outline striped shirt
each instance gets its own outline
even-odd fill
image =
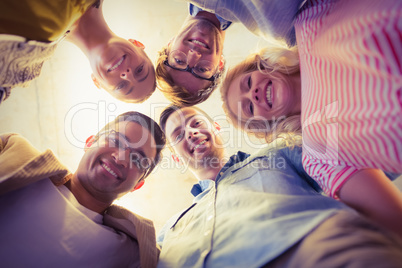
[[[328,195],[337,198],[337,192],[345,181],[359,169],[370,167],[398,173],[402,173],[402,1],[398,0],[339,0],[311,0],[306,3],[295,22],[296,37],[300,56],[300,65],[302,84],[303,163],[307,173],[317,181]]]

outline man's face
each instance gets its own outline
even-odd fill
[[[168,118],[166,122],[166,132],[167,138],[174,149],[194,170],[203,167],[212,161],[215,163],[219,162],[224,156],[224,150],[222,146],[222,141],[219,135],[215,134],[215,128],[207,117],[193,108],[187,107],[174,112]]]
[[[176,59],[169,58],[170,52],[181,51],[187,58],[187,62],[183,64],[189,67],[192,68],[201,61],[208,61],[212,63],[211,66],[214,66],[213,75],[217,72],[222,53],[223,45],[223,36],[221,31],[211,22],[204,18],[192,17],[187,20],[185,25],[168,47],[168,55],[169,61],[173,61]],[[191,93],[196,94],[199,90],[208,88],[212,82],[195,77],[192,73],[176,70],[169,67],[165,66],[168,72],[172,77],[176,85],[184,87]]]
[[[115,129],[100,134],[98,139],[85,153],[80,162],[77,172],[77,176],[80,182],[87,191],[93,196],[103,200],[114,200],[132,190],[135,186],[142,178],[146,170],[155,159],[156,155],[156,145],[153,137],[149,130],[134,122],[125,121],[119,122]]]
[[[92,53],[96,56],[91,59],[91,65],[95,79],[99,82],[100,86],[117,99],[127,102],[135,102],[142,100],[152,92],[155,88],[155,71],[152,63],[145,53],[143,49],[134,45],[129,41],[119,37],[114,37],[110,42],[101,48],[97,49],[97,53]]]

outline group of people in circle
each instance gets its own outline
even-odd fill
[[[361,267],[380,265],[395,267],[402,261],[402,194],[393,182],[402,172],[402,5],[400,1],[345,0],[189,1],[189,15],[178,32],[159,52],[154,65],[149,58],[141,41],[118,37],[107,25],[102,12],[103,0],[60,1],[25,1],[16,4],[12,1],[1,1],[0,8],[3,12],[0,30],[0,103],[7,100],[14,88],[26,86],[39,75],[43,64],[54,52],[59,42],[66,40],[76,45],[88,58],[92,71],[91,78],[96,86],[123,102],[144,103],[158,88],[171,103],[161,114],[159,124],[147,116],[133,111],[119,116],[86,141],[85,153],[76,172],[69,172],[51,152],[40,153],[18,134],[3,134],[0,143],[1,213],[6,220],[2,224],[3,230],[10,230],[1,243],[8,249],[1,254],[7,264],[27,264],[37,259],[42,266],[58,263],[114,267],[298,267]],[[113,204],[114,200],[131,191],[138,190],[160,160],[164,147],[170,147],[174,161],[188,161],[192,172],[199,182],[193,187],[194,203],[167,222],[161,233],[156,236],[151,221]],[[240,152],[226,160],[218,125],[196,105],[207,100],[215,90],[219,90],[224,112],[232,125],[266,142],[266,148],[250,155]],[[223,52],[225,34],[233,23],[241,23],[250,31],[266,40],[268,46],[233,66],[227,66]],[[46,229],[41,224],[45,218],[51,223],[42,245],[48,258],[31,250],[39,239],[32,232]],[[78,223],[60,230],[59,218],[69,218]],[[266,169],[261,166],[272,158],[284,164]],[[44,212],[43,205],[50,202],[54,204]],[[22,198],[32,201],[29,210]],[[39,191],[45,193],[39,199],[34,193]],[[72,253],[63,241],[71,242]],[[62,210],[67,216],[52,213]],[[16,256],[29,256],[17,260]],[[30,222],[35,215],[41,216]]]

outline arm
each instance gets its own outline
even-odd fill
[[[24,138],[21,135],[13,133],[9,133],[7,134],[1,134],[0,137],[0,182],[14,172],[23,165],[33,158],[41,153],[35,148]]]
[[[353,208],[377,223],[388,228],[396,233],[402,238],[402,194],[399,190],[385,175],[381,170],[375,169],[364,169],[356,172],[342,185],[338,192],[338,195],[341,201]]]

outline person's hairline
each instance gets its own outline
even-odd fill
[[[194,106],[185,106],[179,107],[175,105],[171,105],[173,106],[168,106],[165,110],[169,109],[171,111],[167,117],[166,116],[163,122],[163,128],[162,130],[165,134],[166,136],[166,127],[168,119],[173,115],[173,113],[180,111],[178,110],[188,109],[192,109],[196,111],[206,117],[207,117],[208,120],[212,122],[213,121],[212,119],[206,112],[199,108]]]

